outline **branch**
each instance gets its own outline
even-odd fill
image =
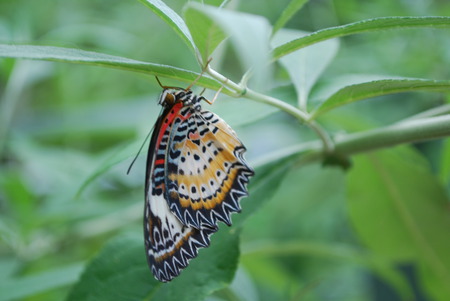
[[[450,136],[450,115],[444,115],[442,116],[405,121],[381,128],[358,133],[341,135],[334,137],[334,152],[342,156],[349,156],[382,148],[395,146],[400,144],[417,142],[447,137]],[[261,166],[273,161],[295,155],[303,154],[300,163],[319,161],[324,159],[325,155],[321,141],[315,140],[285,148],[269,154],[252,162],[252,166],[256,167]]]
[[[389,126],[365,132],[352,134],[336,138],[336,152],[341,154],[350,155],[405,143],[410,143],[434,139],[442,138],[450,135],[450,115],[435,117],[416,120],[406,121]]]

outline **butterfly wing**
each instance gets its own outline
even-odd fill
[[[157,121],[151,138],[147,160],[145,199],[144,226],[144,234],[147,258],[149,266],[156,279],[165,282],[169,281],[180,274],[182,269],[186,267],[191,259],[197,256],[198,249],[209,246],[210,242],[209,236],[216,231],[216,228],[206,227],[199,229],[188,226],[180,221],[172,212],[169,208],[168,203],[165,199],[166,191],[166,185],[165,183],[166,173],[165,169],[168,149],[168,139],[173,129],[173,120],[181,106],[180,105],[165,109]]]
[[[199,229],[206,227],[217,228],[217,222],[222,221],[231,226],[231,213],[240,211],[239,199],[248,195],[246,186],[254,171],[246,164],[243,154],[246,150],[232,129],[217,115],[208,111],[197,111],[191,107],[184,107],[184,113],[173,123],[177,130],[171,132],[169,140],[169,154],[167,163],[166,191],[169,208],[184,224]]]

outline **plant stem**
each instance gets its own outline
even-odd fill
[[[206,72],[228,88],[235,91],[236,97],[243,96],[249,99],[276,107],[286,112],[296,118],[301,123],[303,123],[312,129],[319,137],[323,144],[323,149],[325,153],[331,153],[334,149],[333,143],[327,132],[316,122],[310,120],[311,115],[285,102],[273,97],[259,93],[246,87],[246,86],[234,83],[208,66],[206,68]]]
[[[441,116],[408,121],[381,128],[365,132],[352,134],[340,137],[336,137],[335,142],[336,152],[343,154],[348,155],[369,151],[385,147],[392,146],[404,143],[409,143],[433,139],[442,138],[450,135],[450,115]]]
[[[442,138],[450,136],[450,114],[448,115],[405,121],[382,128],[351,134],[347,134],[334,137],[335,152],[343,156],[349,156],[382,148],[394,146],[405,143],[410,143],[434,139]],[[324,155],[318,140],[315,140],[292,146],[288,148],[279,150],[260,159],[254,162],[257,166],[261,166],[269,162],[297,154],[304,154],[302,163],[322,160]]]

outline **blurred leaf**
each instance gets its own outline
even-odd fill
[[[48,66],[44,66],[44,63],[31,62],[27,61],[23,61],[15,64],[2,92],[3,92],[0,96],[0,154],[2,154],[6,145],[10,128],[16,112],[20,106],[23,96],[23,91],[37,82],[48,76],[50,74]]]
[[[239,268],[236,273],[235,277],[233,281],[228,289],[232,291],[234,295],[236,295],[239,299],[237,300],[253,301],[257,301],[261,300],[260,295],[259,297],[258,291],[252,278],[241,268]]]
[[[275,160],[264,165],[256,168],[254,177],[250,179],[249,186],[249,196],[241,201],[242,210],[241,213],[233,217],[233,226],[238,227],[242,225],[249,216],[253,214],[264,205],[264,203],[270,200],[277,190],[277,189],[282,182],[287,171],[292,165],[293,161],[293,155],[279,160]]]
[[[443,189],[429,170],[428,166],[422,157],[408,149],[398,149],[356,156],[354,162],[354,167],[350,172],[347,179],[348,195],[348,204],[350,217],[362,241],[372,250],[378,254],[392,260],[414,261],[422,265],[434,279],[433,290],[438,290],[441,295],[450,296],[450,259],[448,252],[450,245],[447,234],[450,227],[450,219],[448,207],[448,200]]]
[[[48,271],[46,271],[36,274],[14,279],[15,278],[5,279],[0,282],[0,301],[4,301],[21,299],[63,286],[71,284],[76,281],[83,268],[83,264],[71,264],[73,265],[58,268]]]
[[[142,238],[126,236],[118,237],[106,246],[94,260],[90,263],[71,293],[68,300],[115,300],[119,295],[121,300],[200,300],[215,291],[224,287],[231,282],[237,267],[239,252],[238,246],[239,238],[239,232],[232,232],[222,229],[212,237],[210,248],[200,250],[199,256],[191,261],[190,265],[182,272],[180,276],[168,283],[164,284],[154,279],[148,266],[145,258],[144,243]]]
[[[1,197],[9,200],[8,204],[9,210],[5,210],[12,219],[20,225],[20,233],[22,237],[28,237],[30,231],[32,231],[36,225],[36,213],[37,207],[32,193],[24,182],[20,174],[16,172],[6,172],[5,169],[1,175],[0,173],[0,185]]]
[[[178,14],[169,7],[161,0],[138,0],[143,4],[151,9],[154,13],[168,24],[186,43],[195,53],[198,51],[194,41],[189,30],[184,21]]]
[[[254,85],[263,89],[269,77],[267,64],[269,57],[269,45],[270,25],[266,19],[256,15],[252,15],[204,5],[200,5],[194,2],[189,4],[187,10],[192,11],[196,10],[207,18],[214,21],[221,29],[229,35],[242,65],[247,70],[251,69],[251,73]]]
[[[450,89],[450,81],[422,79],[386,79],[384,80],[380,80],[357,84],[345,87],[335,93],[319,106],[319,107],[313,114],[313,118],[330,110],[340,106],[360,100],[394,93],[418,91],[440,92],[449,91]]]
[[[343,87],[350,86],[367,82],[371,82],[386,79],[386,75],[364,74],[357,73],[355,74],[344,74],[335,76],[331,78],[327,78],[320,81],[320,85],[318,85],[312,90],[309,98],[309,102],[313,103],[317,106],[322,103],[329,98]]]
[[[252,260],[260,256],[275,257],[281,258],[291,256],[304,256],[308,258],[318,258],[324,261],[331,260],[349,263],[354,263],[370,269],[375,273],[387,280],[403,296],[407,299],[412,297],[412,291],[403,275],[395,268],[389,260],[375,254],[364,252],[353,246],[340,243],[319,243],[315,241],[307,241],[303,240],[297,241],[282,241],[277,239],[275,240],[265,240],[259,243],[255,243],[245,246],[242,251],[242,260],[246,265],[252,263]],[[262,267],[260,263],[257,267],[249,266],[254,269],[259,269],[258,276],[264,273],[265,282],[269,279],[276,281],[286,278],[281,284],[283,287],[289,280],[289,275],[277,275],[278,280],[272,279],[274,275],[267,275],[267,273],[275,273],[280,268],[276,268],[270,265]]]
[[[291,0],[291,1],[288,5],[283,11],[281,15],[273,27],[272,31],[272,35],[273,35],[285,25],[308,1],[309,0]]]
[[[98,164],[93,170],[90,175],[87,176],[80,185],[75,195],[75,198],[79,198],[85,189],[94,181],[99,177],[105,173],[111,168],[126,160],[130,159],[133,153],[139,149],[139,144],[143,143],[140,141],[131,144],[122,146],[118,149],[113,152]],[[145,147],[142,148],[145,149]]]
[[[383,17],[379,18],[371,19],[334,27],[323,29],[312,33],[308,35],[289,42],[278,47],[273,50],[273,59],[276,60],[292,52],[308,46],[322,41],[347,35],[385,30],[389,29],[406,28],[431,27],[432,28],[446,28],[450,27],[450,17]]]
[[[224,40],[226,36],[224,32],[206,15],[198,10],[194,8],[190,5],[185,8],[184,14],[186,22],[192,33],[193,38],[201,54],[203,62],[206,63],[218,45]]]
[[[3,256],[0,260],[0,283],[2,283],[12,276],[15,273],[19,270],[20,266],[20,261],[16,258],[8,256]]]
[[[440,177],[444,184],[450,189],[450,139],[447,139],[443,142],[442,153],[440,168]]]
[[[218,114],[233,128],[256,122],[278,111],[278,109],[272,106],[256,102],[242,98],[234,99],[236,98],[226,98],[222,99],[218,98],[210,109]],[[202,107],[205,109],[209,109],[206,105]]]
[[[295,52],[281,58],[280,61],[289,74],[297,92],[298,102],[300,108],[306,111],[306,103],[311,89],[337,52],[340,43],[336,40],[329,40]],[[273,37],[273,44],[279,45],[305,34],[305,32],[294,30],[282,29]]]
[[[198,77],[197,73],[175,67],[139,61],[122,57],[70,48],[47,46],[15,45],[8,45],[0,44],[0,57],[18,58],[55,61],[76,63],[115,68],[129,71],[140,72],[151,75],[175,79],[185,82],[190,83]],[[196,85],[212,89],[217,90],[222,86],[210,78],[202,76],[196,83]],[[223,88],[222,93],[227,93],[227,90]]]

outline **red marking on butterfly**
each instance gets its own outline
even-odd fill
[[[241,210],[239,200],[248,195],[247,186],[249,179],[254,173],[243,158],[243,154],[246,150],[234,131],[216,114],[202,109],[199,102],[206,98],[194,94],[188,89],[165,87],[158,101],[164,108],[156,122],[150,142],[147,161],[145,196],[144,229],[146,252],[149,266],[156,279],[166,283],[179,275],[192,258],[196,257],[200,248],[208,247],[210,243],[210,235],[217,231],[219,220],[231,226],[231,214]]]

